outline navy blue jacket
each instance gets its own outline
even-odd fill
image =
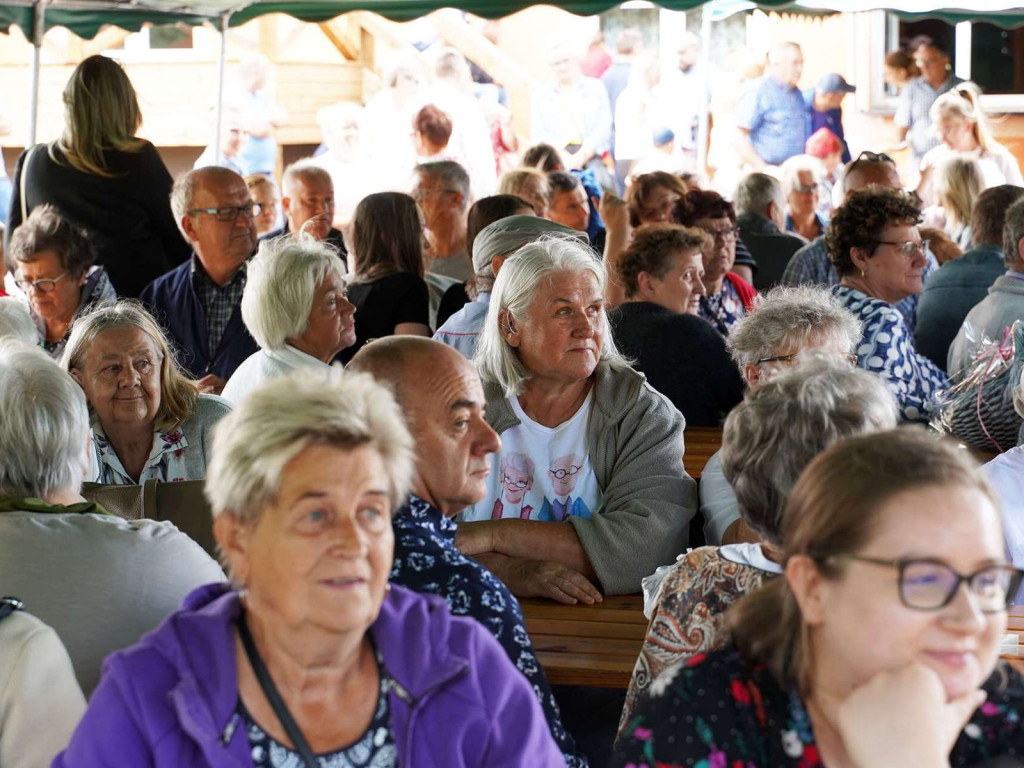
[[[143,290],[141,298],[169,334],[174,345],[177,361],[188,374],[197,379],[209,374],[214,374],[226,380],[246,358],[258,351],[258,346],[242,322],[240,307],[235,307],[216,352],[210,354],[205,313],[196,286],[193,268],[194,253],[191,259],[156,279]]]

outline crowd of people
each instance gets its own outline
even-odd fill
[[[693,101],[667,98],[690,77],[699,40],[684,39],[671,78],[644,57],[636,34],[620,34],[617,59],[575,58],[563,48],[549,52],[555,80],[535,92],[533,139],[516,167],[495,151],[505,133],[479,111],[465,58],[442,50],[426,102],[414,70],[399,68],[361,114],[340,115],[389,147],[388,130],[410,144],[406,182],[352,192],[363,180],[307,159],[274,173],[233,162],[204,163],[172,180],[152,145],[136,137],[142,116],[128,76],[111,58],[91,56],[76,68],[65,91],[66,129],[60,141],[27,149],[16,166],[0,323],[0,584],[0,618],[0,764],[7,766],[470,766],[980,765],[1024,755],[1024,680],[997,658],[1024,564],[1024,447],[1010,447],[983,468],[936,428],[947,398],[1024,316],[1024,182],[1011,155],[991,138],[974,85],[955,83],[933,41],[920,45],[898,117],[921,160],[909,180],[886,153],[848,154],[839,105],[853,87],[833,73],[801,93],[802,52],[791,42],[770,52],[767,73],[739,95],[736,153],[747,169],[728,195],[707,188],[687,165],[645,163],[636,119],[694,139]],[[645,589],[650,621],[629,689],[599,743],[577,731],[579,696],[549,682],[524,622],[521,597],[585,606]],[[696,482],[684,468],[688,427],[722,427],[722,442]],[[334,162],[374,166],[380,155],[344,152],[353,128],[328,148]],[[269,110],[254,69],[251,110]],[[933,147],[924,140],[920,120],[937,128]],[[1010,397],[1024,412],[1024,381]]]

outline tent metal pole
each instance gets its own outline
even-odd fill
[[[219,164],[221,152],[222,138],[223,112],[226,60],[227,35],[231,13],[229,12],[221,16],[220,23],[220,46],[218,60],[218,79],[217,98],[215,116],[215,134],[213,142],[215,162]]]
[[[701,98],[699,108],[699,119],[697,143],[697,172],[699,178],[707,178],[708,143],[710,127],[709,123],[710,113],[709,105],[710,95],[710,57],[712,18],[716,4],[716,0],[711,0],[702,6],[701,31]]]
[[[41,48],[45,31],[45,0],[36,0],[33,4],[33,17],[32,40],[33,47],[31,65],[31,85],[28,134],[26,147],[32,147],[36,144],[39,101],[40,79]]]

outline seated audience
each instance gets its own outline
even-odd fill
[[[260,206],[260,212],[255,218],[258,237],[263,237],[277,228],[281,217],[280,210],[280,195],[276,184],[272,178],[262,174],[251,174],[243,178],[254,202]]]
[[[82,389],[43,352],[10,341],[0,349],[0,454],[6,458],[0,464],[0,581],[4,592],[19,596],[38,618],[56,631],[70,655],[79,685],[88,697],[99,678],[101,663],[108,654],[133,643],[160,623],[194,587],[224,579],[219,566],[194,542],[169,523],[143,519],[130,521],[106,514],[98,504],[86,502],[80,495],[81,482],[89,470],[89,413]]]
[[[56,360],[60,358],[75,321],[101,303],[115,299],[116,295],[104,268],[95,265],[96,250],[88,235],[59,214],[51,204],[38,206],[13,234],[7,249],[15,274],[15,283],[27,297],[38,336],[37,343]]]
[[[603,303],[605,272],[586,246],[571,238],[544,238],[521,249],[504,262],[496,280],[476,359],[485,388],[487,420],[503,439],[502,449],[493,459],[486,498],[462,515],[457,539],[460,550],[484,563],[520,597],[541,594],[566,602],[593,602],[600,598],[590,580],[596,580],[607,595],[636,593],[641,578],[685,549],[689,524],[696,507],[695,487],[682,466],[684,420],[675,408],[623,362],[609,333]],[[562,595],[541,588],[543,575],[560,568],[573,573],[560,581]]]
[[[546,235],[559,235],[575,238],[586,244],[586,234],[563,226],[553,221],[526,214],[519,214],[502,218],[483,228],[475,237],[473,243],[474,266],[477,271],[474,280],[474,287],[477,292],[475,300],[456,313],[435,333],[434,338],[458,350],[468,359],[473,359],[482,327],[487,314],[494,282],[506,258],[523,246]]]
[[[98,261],[106,270],[117,294],[136,298],[148,283],[188,258],[188,248],[175,231],[175,218],[167,204],[173,181],[153,144],[135,136],[143,121],[136,94],[121,62],[103,55],[91,55],[78,64],[63,91],[64,132],[57,141],[28,148],[17,160],[7,226],[12,234],[38,205],[51,204],[74,226],[87,228],[94,239]]]
[[[757,264],[757,269],[752,283],[758,291],[766,290],[781,282],[782,275],[793,254],[806,243],[802,238],[782,231],[785,220],[785,197],[781,184],[769,175],[757,172],[746,175],[736,189],[735,204],[739,233]]]
[[[648,692],[650,683],[666,669],[701,653],[722,649],[728,642],[724,613],[737,599],[758,589],[766,581],[782,573],[782,517],[788,497],[801,472],[820,453],[839,440],[864,433],[896,428],[897,412],[894,398],[878,378],[829,357],[810,358],[791,371],[750,392],[726,419],[721,452],[725,476],[736,492],[741,519],[759,541],[695,549],[680,557],[661,584],[644,643],[634,669],[619,730],[631,720],[633,707]]]
[[[208,585],[190,594],[179,611],[138,644],[109,658],[103,679],[57,768],[103,764],[168,766],[275,765],[413,765],[425,761],[454,768],[491,765],[559,766],[563,763],[533,692],[488,631],[473,620],[452,616],[442,600],[388,584],[394,544],[390,512],[405,499],[413,472],[413,444],[394,399],[368,376],[328,371],[277,377],[254,390],[218,430],[206,492],[214,512],[214,530],[234,583]]]
[[[419,211],[412,197],[399,193],[386,192],[368,195],[357,206],[351,227],[352,252],[349,256],[353,276],[348,288],[348,299],[356,308],[355,325],[356,341],[341,352],[340,359],[346,364],[361,347],[371,339],[402,334],[430,336],[428,287],[423,278],[422,229]]]
[[[783,283],[794,286],[806,284],[828,286],[838,285],[840,279],[839,275],[829,258],[824,234],[796,252],[790,261],[783,275]],[[862,152],[853,162],[847,165],[841,182],[844,196],[848,198],[853,192],[873,186],[882,186],[895,190],[902,188],[896,164],[887,155],[868,152]],[[895,305],[903,316],[909,330],[913,331],[916,320],[918,294],[912,294]],[[936,266],[933,255],[925,254],[928,260],[923,276],[926,280]]]
[[[698,313],[724,336],[728,336],[735,324],[750,310],[756,291],[748,281],[733,271],[738,237],[735,211],[732,204],[713,191],[698,190],[689,192],[677,202],[673,210],[673,221],[686,227],[697,227],[710,235],[712,246],[704,251],[704,284],[707,292],[700,302]]]
[[[150,479],[168,482],[204,479],[210,450],[209,441],[213,425],[231,410],[228,402],[217,396],[198,393],[194,383],[186,378],[171,354],[166,337],[150,315],[137,302],[125,301],[96,311],[77,322],[60,363],[83,388],[92,416],[92,480],[105,485],[141,484]]]
[[[346,370],[370,373],[395,394],[415,443],[415,461],[410,492],[392,517],[396,548],[389,582],[423,593],[441,595],[454,615],[470,616],[492,633],[534,690],[547,718],[552,734],[569,766],[586,766],[586,759],[576,755],[573,739],[562,726],[559,710],[528,636],[520,606],[508,588],[481,564],[459,552],[455,544],[457,525],[453,518],[467,507],[481,500],[487,491],[486,472],[490,465],[490,456],[500,448],[500,439],[484,418],[483,391],[475,368],[462,355],[436,342],[410,337],[383,339],[364,347]],[[453,433],[450,424],[455,420],[465,423],[465,428]]]
[[[833,205],[832,200],[833,189],[838,179],[839,170],[844,166],[842,158],[846,148],[845,143],[827,127],[823,127],[812,133],[805,145],[806,154],[819,160],[823,170],[819,182],[820,197],[817,210],[818,214],[826,219],[830,216]]]
[[[971,216],[971,227],[974,246],[956,259],[944,263],[927,281],[918,303],[915,342],[917,350],[935,363],[941,370],[946,371],[949,351],[965,318],[972,309],[985,298],[990,288],[1006,271],[1003,250],[1003,231],[1008,208],[1024,194],[1024,188],[1002,185],[984,191],[979,197]]]
[[[551,196],[547,176],[535,168],[525,167],[512,169],[504,173],[499,180],[498,195],[514,195],[528,202],[531,206],[537,217],[548,218],[548,202]]]
[[[832,289],[843,305],[857,316],[865,331],[857,350],[858,365],[881,376],[891,388],[899,403],[902,421],[928,422],[934,411],[937,393],[949,387],[949,380],[941,369],[917,351],[903,317],[892,305],[910,295],[919,294],[923,289],[922,277],[926,261],[917,224],[920,219],[920,210],[911,195],[887,190],[863,190],[850,196],[832,219],[826,239],[829,255],[840,276],[840,284]]]
[[[57,754],[65,748],[85,710],[86,703],[75,676],[68,653],[54,630],[30,614],[21,610],[22,604],[16,598],[2,597],[0,601],[0,761],[11,768],[48,768]]]
[[[170,202],[182,233],[194,249],[192,259],[154,281],[143,292],[141,298],[167,330],[173,342],[178,364],[204,388],[218,395],[236,368],[259,349],[241,320],[240,303],[246,280],[246,264],[256,248],[256,231],[254,220],[261,208],[253,202],[242,176],[217,166],[187,172],[175,182]]]
[[[342,232],[333,226],[335,211],[335,195],[333,182],[330,173],[309,158],[289,165],[282,174],[282,195],[281,202],[284,219],[283,228],[269,232],[262,239],[267,239],[286,234],[306,234],[333,247],[343,257],[347,254]]]
[[[618,272],[625,285],[626,301],[608,313],[616,345],[626,357],[635,360],[633,367],[645,375],[651,386],[666,396],[685,418],[687,426],[719,427],[728,413],[743,398],[743,383],[730,359],[722,336],[697,314],[700,298],[704,295],[702,253],[707,237],[703,231],[672,224],[649,224],[637,230],[630,245],[617,261]]]
[[[823,169],[820,162],[815,158],[808,155],[797,155],[785,161],[780,168],[784,196],[787,208],[784,223],[784,230],[798,235],[808,242],[824,235],[827,222],[818,212],[821,191],[820,186]]]
[[[951,156],[940,165],[935,173],[934,186],[936,204],[924,212],[926,221],[942,228],[949,237],[963,250],[971,248],[973,233],[970,225],[973,208],[984,189],[981,170],[977,161],[969,157],[959,156]]]
[[[1014,322],[1024,317],[1024,200],[1018,199],[1005,210],[1005,221],[1002,233],[1004,272],[997,277],[988,289],[988,294],[968,312],[949,349],[947,368],[950,377],[955,380],[961,377],[972,361],[982,340],[986,339],[997,344],[1002,343],[1004,335]]]
[[[264,381],[300,369],[321,369],[329,365],[340,351],[355,342],[354,307],[347,299],[343,263],[334,249],[311,238],[287,236],[263,243],[249,265],[249,273],[241,304],[242,317],[248,330],[261,349],[240,365],[224,388],[223,397],[236,406],[250,390]]]
[[[578,177],[565,171],[551,171],[547,176],[550,193],[547,217],[553,221],[580,232],[587,232],[590,213],[590,206],[585,188]]]
[[[635,228],[645,224],[671,222],[673,209],[677,202],[685,196],[688,190],[685,184],[677,175],[662,171],[657,171],[636,176],[626,190],[625,200],[629,207],[630,225]]]
[[[11,339],[23,342],[31,346],[38,345],[37,330],[30,311],[27,305],[18,299],[12,297],[4,296],[0,298],[0,340]]]
[[[449,142],[452,136],[453,126],[451,117],[445,112],[433,104],[426,104],[413,116],[411,137],[413,145],[419,162],[435,162],[456,160],[449,150]]]
[[[1019,754],[1024,683],[1019,674],[998,662],[1001,637],[1007,626],[1006,610],[1020,581],[1020,572],[1005,562],[999,516],[990,492],[963,450],[914,429],[883,432],[840,441],[814,460],[796,482],[782,517],[780,562],[785,574],[746,596],[729,610],[726,621],[733,640],[727,647],[667,669],[649,688],[626,727],[612,766],[668,764],[693,765],[709,757],[719,765],[932,766],[998,764],[1001,758]]]
[[[466,250],[467,215],[472,201],[469,176],[461,165],[450,160],[417,165],[414,176],[415,180],[411,195],[422,211],[428,247],[425,261],[427,273],[441,277],[449,278],[449,282],[463,282],[472,276],[471,260]]]
[[[810,286],[779,287],[757,298],[753,311],[737,327],[727,342],[733,358],[750,389],[755,389],[809,354],[830,355],[853,362],[862,334],[861,324],[827,289]],[[757,536],[742,522],[735,492],[723,473],[721,451],[711,456],[702,472],[699,485],[700,506],[706,543],[713,545],[757,541]]]

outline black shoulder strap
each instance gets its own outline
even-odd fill
[[[14,597],[0,597],[0,622],[15,611],[21,610],[24,608],[22,601]]]
[[[319,768],[319,762],[281,697],[256,647],[243,615],[238,618],[237,624],[240,638],[252,668],[263,691],[295,749],[301,757],[307,768]]]

